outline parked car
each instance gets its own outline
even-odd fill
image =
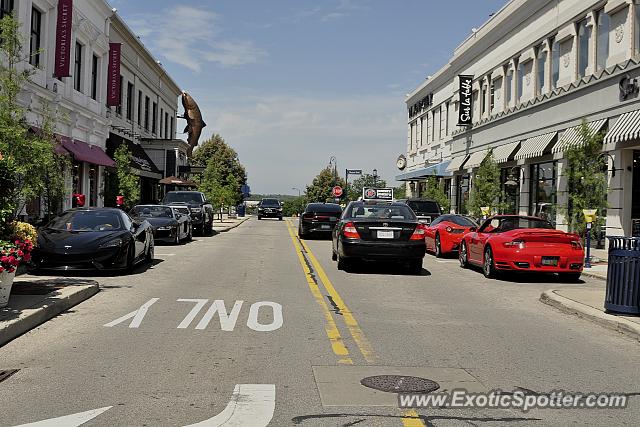
[[[196,191],[170,191],[165,196],[162,202],[163,205],[182,206],[187,206],[190,211],[193,228],[200,234],[211,233],[213,230],[213,207],[206,199],[204,193]]]
[[[188,207],[183,207],[164,205],[136,205],[129,214],[134,218],[140,221],[146,220],[151,224],[155,242],[162,242],[179,244],[184,240],[190,241],[192,238],[192,223]]]
[[[473,228],[464,237],[461,243],[459,254],[460,265],[464,268],[471,264],[482,266],[485,277],[493,277],[499,272],[505,271],[547,273],[557,273],[566,281],[577,281],[581,275],[584,259],[584,250],[578,235],[556,230],[551,223],[543,219],[535,217],[511,215],[499,215],[487,219],[477,230]]]
[[[265,198],[260,201],[258,207],[258,211],[257,215],[259,221],[263,218],[277,218],[281,221],[283,218],[283,210],[282,203],[277,199],[269,198]]]
[[[472,227],[477,228],[478,225],[471,219],[465,216],[452,214],[438,216],[426,229],[425,234],[425,242],[427,251],[431,251],[438,257],[457,251],[464,235],[469,232]]]
[[[325,234],[330,235],[338,220],[342,214],[342,209],[340,205],[331,203],[308,203],[300,217],[299,221],[298,234],[300,238],[305,238],[312,234]]]
[[[426,226],[419,222],[413,211],[404,203],[372,201],[355,201],[349,203],[340,220],[335,227],[332,236],[332,259],[338,262],[338,270],[348,270],[353,260],[378,261],[388,261],[408,264],[410,271],[418,275],[422,270],[425,247],[424,235]]]
[[[399,199],[398,201],[406,204],[412,209],[418,218],[421,223],[429,224],[435,219],[439,217],[442,213],[442,209],[438,202],[431,200],[424,199],[418,198],[411,198],[407,199]]]
[[[83,270],[120,270],[131,271],[136,264],[143,261],[151,262],[154,257],[154,244],[152,228],[148,221],[135,221],[123,211],[113,208],[77,208],[62,213],[38,231],[38,243],[33,253],[33,261],[36,269]]]

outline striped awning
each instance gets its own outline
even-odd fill
[[[449,172],[455,172],[459,171],[461,167],[466,161],[469,157],[469,155],[461,155],[463,156],[454,157],[451,161],[451,163],[447,166],[446,171]]]
[[[584,141],[582,140],[581,125],[579,125],[574,127],[567,129],[559,139],[558,143],[553,146],[552,153],[561,153],[570,147],[575,147],[583,145]],[[602,119],[587,124],[588,130],[590,135],[595,135],[601,130],[607,121],[607,119]]]
[[[604,140],[604,144],[611,144],[619,142],[625,142],[631,140],[640,138],[640,110],[635,110],[621,115],[607,134]]]
[[[529,138],[523,142],[521,148],[514,157],[517,160],[521,160],[541,156],[543,155],[556,136],[558,132],[553,132]]]
[[[465,169],[470,169],[478,167],[482,162],[486,156],[487,152],[487,149],[483,149],[485,150],[478,151],[470,154],[469,160],[465,163]]]
[[[520,141],[516,141],[499,146],[493,148],[493,157],[496,163],[500,164],[508,162],[512,157],[514,153],[520,145]]]

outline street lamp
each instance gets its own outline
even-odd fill
[[[377,181],[378,173],[377,169],[373,169],[373,175],[374,183],[374,187],[378,186],[377,185]]]
[[[294,187],[291,189],[299,191],[298,192],[298,197],[302,196],[301,195],[301,190],[298,188]]]

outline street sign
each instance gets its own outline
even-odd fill
[[[337,198],[341,197],[343,194],[343,190],[341,186],[335,186],[334,188],[333,186],[332,192],[333,196]]]
[[[368,188],[364,187],[363,190],[363,196],[362,196],[364,200],[386,200],[393,201],[393,188]]]
[[[362,175],[362,170],[360,169],[347,169],[346,172],[349,175]]]

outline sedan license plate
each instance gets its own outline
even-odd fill
[[[323,225],[325,224],[321,225],[321,229],[331,229],[331,226],[329,225]]]
[[[337,217],[331,217],[330,216],[329,221],[334,222],[338,221],[337,220]]]
[[[559,261],[557,257],[542,257],[541,264],[544,266],[558,266],[558,261]]]
[[[394,232],[392,231],[377,230],[377,237],[380,239],[393,239],[394,237]]]

